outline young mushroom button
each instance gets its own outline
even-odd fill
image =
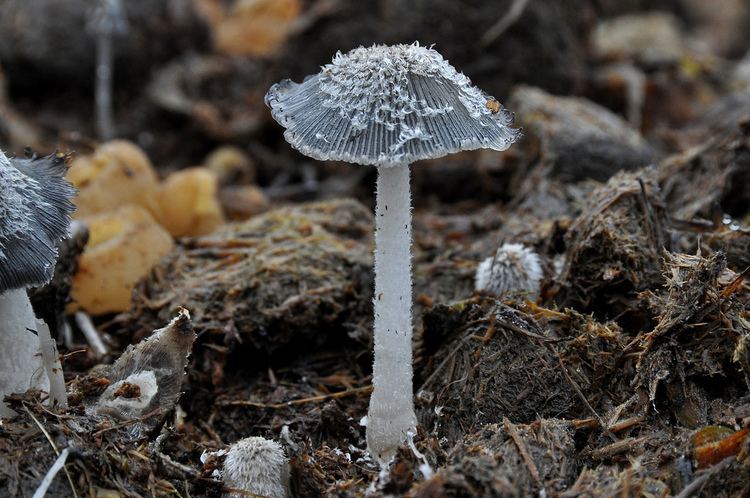
[[[412,395],[411,236],[411,206],[408,165],[415,161],[440,157],[451,153],[482,148],[505,150],[521,136],[520,130],[511,128],[512,115],[501,107],[499,102],[474,86],[436,51],[416,43],[408,45],[360,47],[345,54],[337,53],[330,64],[300,84],[285,80],[271,87],[265,99],[275,120],[285,127],[285,139],[301,153],[319,160],[335,160],[377,167],[375,256],[374,343],[373,391],[368,414],[367,438],[369,451],[383,466],[390,462],[399,446],[416,426]]]

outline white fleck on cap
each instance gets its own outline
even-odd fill
[[[271,87],[265,99],[275,120],[286,128],[285,139],[302,153],[319,160],[337,160],[366,165],[386,165],[410,163],[418,160],[435,158],[460,151],[482,148],[505,150],[521,136],[521,130],[509,127],[514,117],[497,102],[472,84],[468,77],[458,72],[436,50],[416,44],[408,45],[360,47],[345,54],[337,53],[332,62],[323,67],[320,73],[308,77],[300,84],[285,80]]]
[[[76,209],[70,200],[77,191],[63,178],[67,170],[63,158],[53,155],[35,159],[8,159],[0,150],[0,292],[45,284],[52,278],[57,257],[57,242],[67,235],[71,213]]]

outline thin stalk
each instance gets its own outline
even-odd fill
[[[411,203],[408,164],[378,167],[376,202],[374,325],[374,346],[373,391],[368,412],[367,433],[368,450],[384,467],[391,461],[399,447],[416,427],[412,387],[412,343],[411,214]]]
[[[113,35],[111,31],[103,29],[97,36],[96,49],[96,76],[95,97],[97,118],[96,121],[98,138],[103,141],[109,140],[113,138],[115,134],[114,122],[112,104],[112,80],[113,66],[112,41]]]

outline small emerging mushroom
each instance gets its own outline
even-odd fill
[[[508,294],[525,295],[530,299],[535,301],[539,297],[541,281],[544,275],[540,258],[534,250],[517,243],[507,243],[498,248],[495,255],[484,260],[477,267],[475,278],[475,290],[483,291],[500,296]]]
[[[248,437],[234,443],[227,452],[223,468],[223,480],[225,491],[224,498],[240,498],[246,496],[261,496],[271,498],[285,498],[290,496],[289,485],[289,463],[280,444],[275,441],[266,439],[262,437]]]
[[[319,160],[339,160],[378,168],[376,203],[375,296],[373,392],[368,413],[367,438],[369,451],[384,466],[391,461],[398,447],[416,427],[412,388],[412,357],[411,204],[409,180],[409,164],[415,161],[440,157],[458,151],[485,148],[503,151],[521,136],[520,130],[511,128],[512,115],[501,107],[498,101],[474,86],[436,51],[416,44],[408,45],[360,47],[345,54],[337,53],[332,62],[299,84],[285,80],[271,87],[265,99],[275,120],[286,128],[284,136],[291,145],[302,153]]]
[[[51,400],[59,405],[66,405],[64,382],[55,344],[45,323],[36,319],[27,292],[28,288],[47,284],[52,278],[58,253],[57,243],[68,235],[71,215],[75,207],[70,200],[75,194],[75,190],[64,178],[67,169],[62,157],[53,155],[41,158],[9,160],[0,150],[0,417],[14,414],[1,400],[5,395],[35,388],[49,392]]]

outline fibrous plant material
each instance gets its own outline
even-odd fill
[[[667,158],[660,163],[658,170],[658,180],[672,216],[679,219],[688,220],[697,217],[712,219],[716,204],[720,205],[725,213],[738,218],[747,216],[750,197],[746,187],[750,182],[750,122],[747,117],[747,110],[750,105],[750,91],[731,94],[718,102],[707,111],[707,118],[685,132],[684,151]],[[700,195],[696,195],[695,185],[701,185]]]
[[[413,494],[416,498],[479,496],[505,496],[509,497],[554,495],[563,491],[574,482],[576,475],[576,459],[573,423],[557,419],[542,419],[527,425],[515,425],[506,418],[503,423],[489,424],[469,435],[455,446],[449,455],[447,464],[430,480],[418,486]]]
[[[663,249],[670,247],[669,229],[670,225],[659,189],[649,177],[652,173],[647,170],[637,173],[619,173],[590,194],[587,204],[580,215],[573,222],[566,235],[568,248],[564,265],[559,277],[564,287],[564,303],[588,311],[614,316],[625,310],[633,313],[638,306],[624,306],[623,294],[633,300],[636,292],[661,285],[662,280],[660,260]]]
[[[750,343],[750,323],[746,315],[750,291],[741,276],[727,269],[725,256],[720,251],[708,256],[664,252],[664,266],[665,290],[653,299],[652,307],[659,311],[656,324],[652,330],[639,336],[637,343],[640,349],[634,385],[648,394],[648,398],[654,405],[661,400],[661,386],[665,386],[668,394],[664,400],[675,413],[676,418],[684,425],[691,427],[706,422],[698,409],[697,416],[686,412],[686,407],[702,404],[701,397],[717,398],[742,395],[750,386],[750,354],[746,346]],[[711,387],[708,395],[689,387],[694,383]],[[721,385],[712,385],[717,377],[722,379]]]
[[[50,156],[39,159],[17,159],[10,161],[0,150],[0,318],[0,417],[13,414],[2,400],[5,395],[33,388],[49,391],[50,399],[56,404],[64,406],[67,401],[59,359],[47,325],[36,319],[27,292],[28,287],[46,284],[52,278],[56,260],[59,240],[68,235],[71,214],[74,208],[70,200],[76,191],[63,179],[67,169],[63,157]]]
[[[168,320],[172,310],[180,306],[190,309],[196,329],[203,331],[203,339],[229,347],[230,352],[242,346],[265,354],[297,348],[304,349],[312,343],[320,343],[334,337],[345,337],[345,330],[354,328],[370,308],[373,224],[371,211],[350,198],[328,202],[312,203],[276,209],[243,222],[226,224],[210,235],[183,242],[138,286],[129,315],[131,323],[140,336]]]
[[[408,165],[417,160],[440,157],[454,152],[484,148],[504,150],[520,137],[520,130],[510,128],[512,116],[499,102],[472,85],[469,79],[450,65],[437,51],[416,44],[410,45],[360,47],[345,54],[338,53],[322,71],[299,84],[286,80],[273,86],[265,97],[273,116],[285,129],[284,137],[297,151],[320,160],[338,160],[377,167],[374,323],[375,357],[373,372],[374,389],[368,414],[367,437],[369,450],[382,465],[388,464],[395,455],[397,448],[416,427],[412,395],[411,203]]]
[[[535,251],[520,244],[507,243],[499,247],[494,257],[487,258],[479,264],[476,271],[475,282],[476,290],[488,292],[500,296],[510,294],[524,295],[533,301],[539,297],[541,281],[544,275],[540,258]]]
[[[223,479],[225,491],[224,498],[240,498],[246,496],[261,496],[271,498],[286,498],[290,496],[289,487],[289,463],[280,444],[262,437],[248,437],[237,442],[232,445],[226,455],[223,468]]]
[[[574,496],[665,496],[670,494],[670,487],[662,481],[649,476],[651,469],[638,465],[623,470],[618,466],[600,465],[595,468],[584,468],[572,486],[565,493]]]
[[[541,416],[556,416],[570,412],[577,404],[576,394],[561,369],[558,359],[547,343],[555,338],[550,328],[540,326],[530,315],[501,303],[495,299],[484,298],[456,303],[451,306],[437,305],[424,316],[425,336],[446,335],[442,347],[432,354],[425,369],[426,378],[420,389],[420,398],[426,401],[423,423],[451,441],[460,440],[466,433],[505,417],[517,422],[530,422]]]

